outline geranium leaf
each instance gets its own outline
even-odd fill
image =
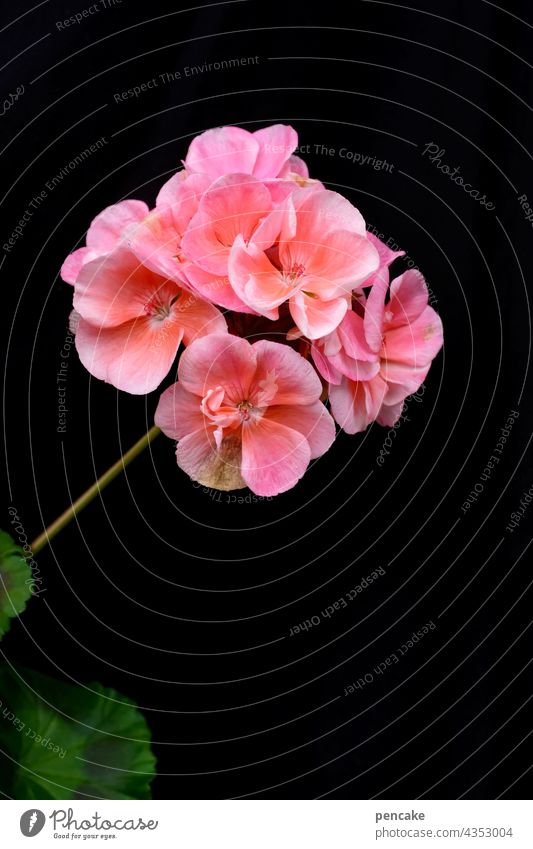
[[[12,760],[7,788],[3,786],[4,779],[0,769],[0,788],[11,797],[18,799],[150,799],[150,784],[155,774],[155,759],[150,746],[151,735],[146,721],[134,702],[114,690],[95,683],[85,686],[68,684],[21,667],[14,669],[2,664],[0,674],[0,747]]]

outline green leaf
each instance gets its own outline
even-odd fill
[[[30,568],[24,556],[22,548],[15,544],[14,540],[6,533],[0,530],[0,640],[10,628],[10,619],[24,611],[27,601],[31,595],[32,576]]]
[[[67,684],[21,667],[14,669],[2,664],[0,668],[0,748],[12,759],[11,776],[6,780],[0,768],[0,789],[15,799],[151,799],[150,784],[155,774],[155,759],[150,746],[151,735],[148,725],[134,702],[114,690],[95,683],[84,686]]]

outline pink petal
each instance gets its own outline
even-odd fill
[[[201,404],[198,397],[186,391],[180,383],[175,383],[162,393],[155,414],[154,423],[171,439],[178,440],[190,433],[196,432],[204,426],[205,418],[201,410]]]
[[[276,405],[310,404],[319,399],[322,391],[322,384],[312,365],[293,349],[286,345],[264,340],[260,340],[252,345],[253,350],[257,359],[257,366],[252,386],[252,402],[260,406],[267,404]],[[261,401],[261,395],[268,391],[269,396],[268,400]],[[276,391],[270,391],[274,386]]]
[[[242,173],[251,174],[259,153],[259,144],[252,134],[245,130],[237,127],[222,127],[206,131],[191,142],[185,162],[188,171],[204,173],[216,177],[232,173]]]
[[[428,305],[428,292],[424,277],[418,270],[410,269],[392,281],[390,299],[386,309],[387,327],[396,327],[410,323],[416,320]]]
[[[238,236],[235,240],[229,256],[228,269],[228,274],[231,285],[237,296],[253,310],[269,318],[277,319],[277,313],[273,311],[288,298],[290,291],[278,270],[274,267],[265,253],[253,244],[246,245],[242,236]]]
[[[380,262],[380,268],[387,267],[397,258],[405,255],[405,251],[392,251],[389,247],[370,231],[367,232],[367,237],[378,251]]]
[[[238,435],[231,435],[223,438],[218,446],[213,430],[205,427],[180,439],[177,447],[176,454],[178,464],[190,477],[206,486],[225,491],[238,489],[246,486],[241,474],[241,443]]]
[[[230,310],[246,313],[254,313],[255,311],[241,300],[231,285],[228,277],[224,276],[214,275],[193,264],[188,264],[186,270],[187,279],[189,286],[203,298]]]
[[[376,375],[373,379],[362,383],[365,392],[366,402],[367,420],[368,424],[376,420],[379,413],[385,400],[388,396],[389,388],[387,384],[383,379],[381,375]]]
[[[366,405],[366,395],[363,382],[355,382],[343,377],[340,384],[330,386],[329,399],[332,413],[336,422],[346,433],[353,434],[364,431],[368,425]]]
[[[278,175],[281,178],[286,178],[291,174],[295,174],[305,179],[309,179],[309,173],[307,165],[301,158],[295,155],[291,155],[281,170]]]
[[[205,300],[183,290],[181,295],[172,307],[172,314],[183,329],[183,340],[186,345],[191,344],[195,339],[200,338],[208,334],[227,332],[227,324],[225,318],[215,306]]]
[[[383,330],[383,317],[385,309],[385,301],[389,286],[389,273],[387,267],[381,267],[372,277],[372,286],[366,300],[364,314],[364,325],[365,337],[369,347],[373,351],[377,353],[381,349]]]
[[[144,266],[132,252],[124,245],[119,245],[116,249],[106,256],[94,260],[85,264],[81,269],[75,286],[74,307],[84,319],[103,327],[115,326],[129,320],[144,315],[146,304],[155,294],[179,294],[180,289]]]
[[[127,227],[125,231],[125,239],[130,249],[142,263],[156,273],[182,284],[186,283],[185,269],[186,265],[181,250],[181,232],[176,229],[171,207],[161,207],[154,210],[139,224]]]
[[[188,391],[203,398],[209,389],[223,386],[226,391],[226,397],[232,402],[236,404],[248,398],[250,387],[256,368],[256,355],[253,347],[244,339],[228,334],[215,333],[196,340],[189,345],[181,356],[178,370],[179,380]]]
[[[188,175],[186,169],[181,169],[165,182],[161,188],[156,198],[156,207],[173,206],[176,200],[176,196],[179,192],[180,185],[184,180],[188,179],[193,175]]]
[[[364,431],[378,416],[384,399],[387,393],[387,383],[378,375],[372,379],[363,382],[350,380],[344,377],[341,383],[337,386],[331,386],[329,397],[332,413],[336,421],[346,433],[351,434]]]
[[[88,247],[81,247],[68,255],[63,264],[60,271],[60,275],[63,280],[70,284],[75,284],[80,271],[83,265],[101,255],[98,252]]]
[[[292,127],[278,124],[254,132],[253,137],[259,144],[259,149],[253,172],[256,177],[260,179],[270,177],[276,177],[283,167],[298,144],[298,137],[296,132]]]
[[[377,419],[378,424],[388,427],[392,427],[397,422],[401,415],[405,403],[401,401],[396,404],[383,404]]]
[[[170,318],[162,321],[155,321],[147,316],[136,320],[129,321],[119,326],[99,328],[82,319],[79,320],[76,336],[76,346],[81,362],[93,376],[110,383],[118,389],[134,394],[147,394],[156,388],[168,373],[175,358],[182,336],[182,331],[178,323]]]
[[[246,174],[232,174],[218,179],[203,196],[197,213],[193,218],[185,234],[182,244],[183,250],[189,259],[213,274],[226,275],[230,249],[239,234],[247,243],[261,221],[272,210],[272,202],[270,194],[263,184]]]
[[[321,376],[328,382],[336,385],[340,383],[342,378],[341,374],[333,365],[329,357],[318,346],[314,345],[311,348],[311,356],[316,367]]]
[[[327,301],[309,297],[302,292],[297,292],[289,301],[291,315],[298,327],[307,338],[313,340],[325,336],[337,328],[347,312],[347,303],[345,297]]]
[[[350,379],[356,381],[362,381],[369,380],[377,375],[380,370],[380,364],[379,360],[376,356],[373,361],[354,359],[347,355],[345,351],[341,351],[337,354],[329,358],[331,365],[341,373]]]
[[[128,225],[142,220],[149,212],[148,206],[144,202],[136,200],[126,200],[110,206],[97,215],[91,224],[87,234],[87,246],[97,251],[101,254],[108,253],[114,249],[121,237],[124,228]]]
[[[180,468],[188,474],[191,479],[196,480],[202,477],[202,470],[208,462],[210,457],[216,450],[216,445],[212,428],[200,427],[199,429],[186,435],[179,441],[176,452],[177,461]]]
[[[365,331],[363,319],[352,310],[348,310],[343,320],[339,326],[337,332],[343,348],[347,356],[353,359],[368,361],[376,361],[376,355],[369,347],[365,335]]]
[[[431,307],[427,306],[419,316],[412,323],[396,327],[386,331],[383,344],[382,357],[384,368],[388,371],[398,363],[417,369],[428,367],[442,346],[443,342],[443,332],[442,323],[439,316]]]
[[[297,405],[269,406],[265,413],[265,417],[271,421],[275,421],[301,433],[309,443],[312,459],[322,456],[333,444],[335,437],[335,424],[327,409],[321,401],[317,401],[309,405]]]
[[[133,252],[151,269],[181,283],[186,283],[186,258],[182,250],[182,237],[198,208],[201,197],[211,183],[211,178],[205,175],[194,174],[184,178],[180,176],[185,172],[180,172],[167,182],[158,195],[156,208],[139,223],[129,225],[124,232],[125,239]]]
[[[309,444],[302,433],[264,417],[256,421],[244,424],[242,430],[242,476],[248,486],[255,494],[268,497],[292,488],[305,473],[311,457]]]
[[[320,244],[327,235],[339,230],[345,230],[363,237],[367,237],[365,222],[360,212],[343,196],[335,192],[328,190],[316,191],[316,187],[296,189],[293,196],[298,216],[298,230],[295,238],[303,242]]]

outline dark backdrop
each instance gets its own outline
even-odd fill
[[[376,230],[408,252],[397,271],[411,264],[423,270],[445,328],[445,348],[432,366],[421,401],[412,401],[381,466],[377,459],[389,434],[377,425],[355,438],[343,435],[297,487],[269,502],[226,503],[194,487],[175,466],[172,443],[162,436],[37,558],[47,592],[33,599],[0,648],[11,661],[77,682],[100,681],[136,699],[151,726],[159,772],[153,791],[158,798],[281,797],[394,798],[523,797],[530,782],[531,678],[531,508],[512,532],[505,528],[533,481],[530,453],[530,287],[532,231],[523,196],[531,197],[531,10],[527,3],[449,2],[323,4],[236,2],[200,4],[182,12],[165,0],[112,2],[67,28],[56,24],[91,4],[24,1],[4,9],[2,97],[20,93],[2,116],[3,244],[29,206],[32,213],[12,251],[2,250],[2,310],[7,356],[4,399],[9,483],[4,490],[4,528],[13,503],[31,539],[151,425],[159,393],[133,398],[89,377],[72,350],[68,361],[66,430],[58,434],[57,382],[73,292],[57,278],[62,259],[83,240],[90,219],[104,206],[130,196],[153,203],[159,186],[178,166],[193,135],[213,126],[233,123],[252,130],[277,121],[296,127],[312,174],[350,198]],[[318,615],[379,567],[385,572],[346,608],[291,637],[290,628]],[[49,190],[46,185],[80,152],[103,137],[98,149]],[[512,410],[517,413],[497,465],[481,478]],[[412,634],[431,621],[435,626],[397,662],[386,662]],[[185,68],[253,56],[249,64],[188,74]],[[463,175],[478,196],[467,195],[438,162]],[[125,101],[116,96],[155,78],[158,84]],[[461,506],[482,481],[483,490],[467,509]],[[359,164],[365,154],[393,167]],[[433,162],[424,151],[430,143],[442,151]],[[366,683],[345,696],[345,688],[360,678]]]

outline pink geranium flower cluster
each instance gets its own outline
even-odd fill
[[[335,422],[348,433],[360,432],[374,421],[391,427],[400,417],[405,398],[419,388],[443,342],[440,318],[428,304],[426,281],[418,271],[407,271],[389,284],[389,266],[398,256],[366,230],[363,216],[348,200],[310,177],[305,163],[293,154],[299,141],[292,127],[275,125],[252,133],[232,126],[210,130],[193,139],[181,169],[164,184],[151,211],[143,201],[127,200],[107,208],[92,221],[85,245],[66,258],[60,275],[73,286],[76,345],[81,361],[92,375],[134,395],[154,391],[170,371],[182,344],[176,383],[162,393],[155,417],[156,425],[177,442],[177,463],[194,480],[224,491],[248,486],[257,495],[269,496],[291,489],[304,474],[311,459],[323,455],[335,440]]]

